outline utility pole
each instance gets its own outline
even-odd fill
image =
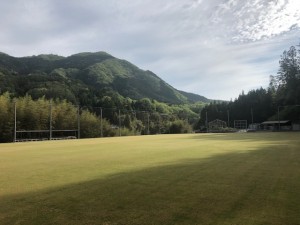
[[[50,114],[49,118],[50,116],[49,121],[49,140],[52,140],[52,99],[50,99]]]
[[[208,114],[206,110],[206,122],[207,134],[209,130],[208,127]]]
[[[147,114],[147,133],[149,136],[150,132],[150,128],[149,130],[150,126],[150,116],[148,111]]]
[[[230,122],[229,117],[230,119],[229,114],[229,110],[227,110],[227,118],[228,122],[226,123],[228,123],[228,127],[230,127]]]
[[[118,111],[119,113],[119,136],[121,136],[121,121],[120,110]]]
[[[101,137],[103,137],[103,122],[102,121],[103,117],[102,112],[102,108],[100,108],[100,127]]]
[[[279,114],[280,106],[278,106],[277,114],[278,124],[278,129],[280,132],[280,125]]]
[[[161,134],[161,116],[162,115],[158,114],[158,122],[159,130],[159,134]]]
[[[77,119],[78,133],[78,137],[76,138],[80,139],[80,106],[78,105],[77,115]]]
[[[17,139],[16,135],[17,131],[17,113],[16,100],[14,103],[14,142],[16,142],[16,137]]]
[[[251,108],[251,115],[252,127],[253,125],[253,108]]]

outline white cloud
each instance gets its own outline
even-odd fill
[[[291,45],[299,44],[300,8],[298,0],[247,0],[243,1],[233,0],[167,0],[163,1],[155,0],[89,0],[85,1],[77,0],[29,0],[25,1],[17,0],[13,2],[6,1],[1,5],[2,11],[0,18],[0,51],[16,56],[20,56],[44,53],[54,53],[64,55],[85,51],[106,51],[118,57],[126,59],[143,68],[151,70],[177,88],[204,95],[210,98],[226,99],[235,98],[241,91],[267,85],[270,73],[276,72],[278,59],[281,53]]]
[[[300,28],[300,9],[298,0],[279,0],[275,1],[257,0],[247,0],[243,1],[231,0],[230,1],[226,1],[218,6],[216,11],[213,14],[212,19],[217,25],[227,29],[233,40],[238,41],[254,41],[272,37],[288,31],[293,28]]]

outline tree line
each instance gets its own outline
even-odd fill
[[[50,130],[50,123],[52,130],[78,130],[79,126],[80,138],[86,138],[105,137],[135,135],[174,133],[187,133],[193,131],[193,124],[197,123],[199,116],[199,112],[204,105],[201,103],[190,105],[170,105],[146,98],[134,101],[128,98],[118,98],[119,102],[111,96],[104,96],[101,100],[101,106],[77,106],[66,100],[60,99],[49,100],[45,96],[34,100],[29,94],[22,97],[14,97],[7,92],[0,95],[0,142],[10,142],[14,140],[15,118],[15,106],[16,108],[16,131],[24,131],[19,133],[17,138],[28,138],[28,133],[24,132],[36,130],[45,131]],[[38,136],[38,132],[32,135],[45,138],[42,131]],[[56,135],[71,135],[62,133]]]
[[[288,50],[284,51],[280,58],[278,74],[270,76],[270,82],[268,87],[249,91],[246,95],[242,92],[235,101],[225,102],[213,102],[206,104],[201,102],[190,104],[170,104],[147,98],[136,100],[121,95],[109,89],[105,90],[88,92],[80,91],[80,124],[80,134],[81,138],[104,137],[123,135],[134,135],[176,133],[185,133],[190,132],[194,129],[205,129],[206,120],[211,121],[218,118],[229,123],[232,128],[234,120],[246,120],[250,123],[260,123],[266,120],[277,120],[278,116],[282,119],[287,119],[299,122],[300,108],[300,57],[300,46],[293,46]],[[53,98],[52,111],[52,128],[58,130],[70,129],[75,131],[78,127],[78,106],[73,103],[78,101],[67,98],[55,91],[56,85],[51,85],[51,94],[42,96],[30,92],[22,96],[13,92],[0,93],[0,142],[9,142],[13,140],[14,132],[14,103],[17,107],[17,130],[49,130],[49,101]]]
[[[250,123],[260,123],[267,120],[273,120],[284,119],[291,120],[295,122],[300,122],[300,52],[299,46],[291,46],[289,50],[284,51],[279,60],[279,68],[277,74],[270,76],[270,82],[268,87],[249,91],[247,94],[241,93],[234,101],[218,103],[212,102],[204,107],[201,113],[201,120],[200,118],[197,128],[201,127],[205,129],[206,123],[206,118],[210,121],[216,119],[220,119],[229,122],[230,127],[233,127],[233,120],[246,120]]]

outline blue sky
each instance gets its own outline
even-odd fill
[[[300,4],[298,0],[148,0],[22,0],[1,1],[0,28],[0,51],[15,56],[26,56],[50,53],[66,56],[80,52],[88,52],[105,51],[119,58],[125,59],[146,70],[151,70],[177,89],[200,94],[212,99],[219,99],[228,100],[236,98],[243,90],[246,92],[254,88],[267,87],[269,80],[269,75],[276,74],[280,55],[292,45],[298,45],[300,41]]]

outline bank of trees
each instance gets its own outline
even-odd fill
[[[39,130],[49,130],[50,124],[50,111],[51,117],[52,130],[78,130],[78,114],[80,123],[80,138],[108,137],[123,135],[137,135],[167,133],[184,133],[191,132],[193,124],[197,122],[199,118],[199,112],[204,104],[182,105],[170,105],[145,98],[140,100],[133,100],[129,98],[122,98],[114,99],[114,96],[105,96],[99,101],[97,106],[77,106],[65,100],[55,99],[51,101],[45,97],[34,99],[29,95],[22,97],[14,97],[7,92],[0,95],[0,142],[8,142],[13,141],[14,133],[14,124],[15,104],[16,108],[17,121],[16,126],[18,131]]]

